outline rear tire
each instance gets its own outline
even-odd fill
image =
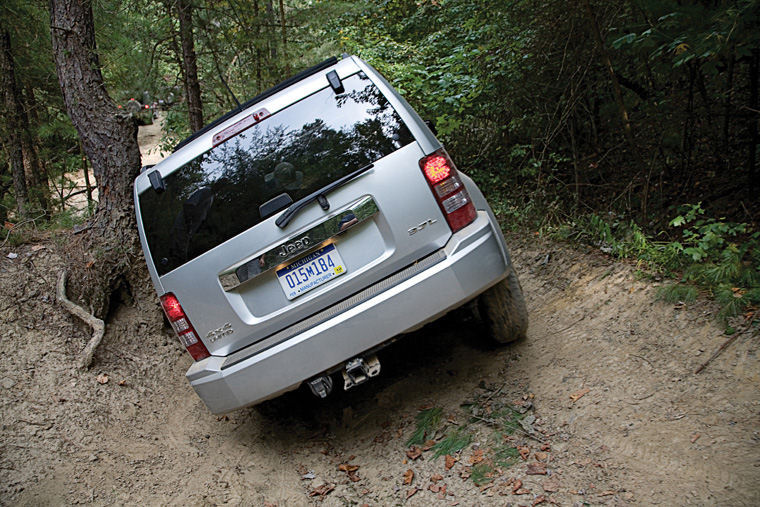
[[[525,338],[528,326],[528,313],[520,282],[513,268],[507,278],[503,280],[480,295],[477,301],[477,308],[481,319],[490,332],[492,339],[501,344],[507,344]]]

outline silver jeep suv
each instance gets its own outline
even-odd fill
[[[523,337],[528,326],[525,304],[500,228],[483,195],[471,179],[458,171],[428,126],[378,72],[355,55],[326,61],[259,95],[182,142],[166,160],[141,172],[134,185],[138,229],[149,271],[167,317],[179,339],[195,360],[185,375],[212,413],[221,413],[267,400],[306,383],[314,394],[325,397],[339,381],[346,390],[379,373],[380,367],[375,352],[394,339],[470,302],[497,341],[504,343]]]

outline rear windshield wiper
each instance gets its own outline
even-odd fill
[[[324,211],[329,210],[329,203],[326,198],[326,194],[348,182],[363,173],[373,168],[374,164],[371,163],[353,172],[346,175],[305,197],[297,201],[287,208],[283,214],[279,216],[275,222],[279,228],[285,228],[298,212],[316,199]]]

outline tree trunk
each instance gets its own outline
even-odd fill
[[[272,0],[267,0],[265,8],[266,8],[266,12],[267,24],[270,26],[274,26],[276,22],[274,15],[274,11],[273,4]],[[267,44],[270,50],[270,57],[273,61],[277,58],[277,54],[276,43],[274,42],[275,38],[267,37]]]
[[[603,41],[598,23],[588,0],[583,0],[592,28],[598,46],[605,66],[607,69],[613,86],[613,90],[615,98],[623,124],[625,135],[631,149],[635,152],[634,140],[628,112],[624,102],[619,82],[610,58]]]
[[[285,75],[290,73],[288,60],[287,55],[286,19],[285,14],[284,0],[279,0],[280,19],[281,25],[282,52],[282,57],[285,64]]]
[[[750,116],[749,133],[750,134],[748,163],[749,175],[749,184],[751,189],[756,191],[760,186],[760,179],[757,172],[757,164],[758,130],[758,88],[760,60],[760,50],[754,49],[751,56],[749,72],[750,89],[749,112]]]
[[[25,160],[28,160],[28,181],[31,188],[29,188],[30,197],[35,201],[42,211],[50,212],[50,205],[49,201],[50,193],[47,175],[41,163],[37,149],[38,141],[32,131],[29,112],[31,108],[30,103],[34,102],[33,98],[23,97],[20,119],[21,121],[21,128],[20,132],[22,145],[22,150]],[[31,89],[27,89],[27,94],[31,93]]]
[[[25,175],[21,139],[21,107],[17,84],[16,85],[14,63],[11,49],[9,32],[3,28],[0,34],[0,69],[5,110],[5,115],[3,138],[11,169],[18,214],[18,218],[25,218],[29,201]]]
[[[180,26],[180,35],[182,50],[182,57],[185,80],[185,84],[190,126],[192,131],[200,130],[203,126],[203,116],[200,87],[198,79],[197,61],[194,44],[192,17],[192,6],[189,0],[178,0],[178,14]]]
[[[262,80],[262,68],[263,62],[261,46],[260,33],[259,3],[258,0],[254,0],[253,5],[254,16],[256,21],[255,28],[256,52],[256,75],[257,93],[262,91],[264,87]]]
[[[132,192],[132,184],[140,169],[140,154],[137,142],[137,126],[130,116],[118,110],[105,89],[96,50],[92,8],[90,0],[50,0],[51,30],[53,55],[66,109],[79,135],[84,150],[90,160],[99,191],[99,202],[95,213],[84,233],[74,236],[65,247],[68,260],[70,276],[70,299],[90,307],[90,311],[98,318],[106,317],[113,292],[126,288],[140,306],[149,298],[149,281],[137,237]]]

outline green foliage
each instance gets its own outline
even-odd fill
[[[670,303],[675,303],[682,302],[687,303],[695,301],[698,295],[698,291],[695,286],[673,283],[664,285],[658,288],[657,295],[658,299],[660,299]]]
[[[473,466],[471,470],[471,474],[470,478],[475,485],[479,487],[483,485],[487,484],[493,481],[493,476],[494,468],[488,463],[482,462]]]
[[[439,407],[434,407],[429,409],[423,410],[418,413],[415,418],[416,426],[414,431],[406,443],[407,446],[423,444],[427,439],[431,437],[434,432],[438,427],[441,421],[443,410]]]
[[[699,288],[714,296],[721,305],[720,318],[724,319],[738,314],[746,308],[760,303],[760,232],[752,232],[748,224],[731,222],[706,216],[703,207],[699,204],[681,206],[679,214],[670,221],[670,233],[679,239],[671,241],[655,241],[645,234],[635,223],[603,218],[594,214],[579,218],[571,224],[558,228],[555,233],[558,238],[580,241],[596,246],[606,252],[621,258],[633,258],[644,262],[649,268],[673,277],[681,278],[683,283],[669,284],[658,289],[658,297],[669,302],[689,302],[695,300]]]
[[[496,465],[503,467],[511,466],[518,462],[519,454],[517,448],[512,445],[501,445],[494,449],[493,454],[493,459]]]
[[[452,455],[468,446],[472,440],[472,436],[462,428],[459,428],[448,434],[433,446],[432,450],[434,451],[434,459],[444,455]]]

